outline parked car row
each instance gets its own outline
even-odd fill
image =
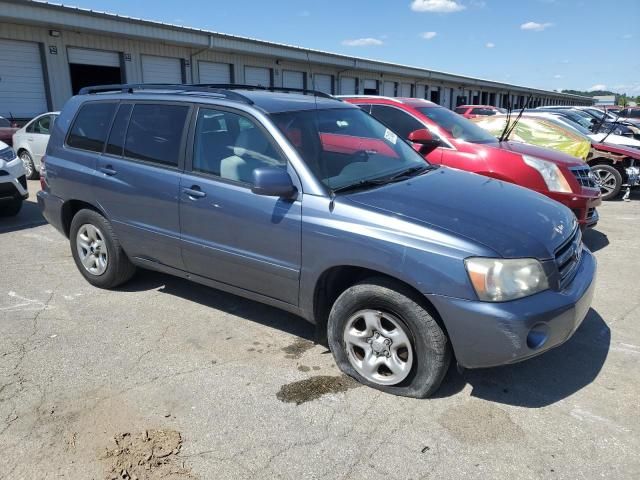
[[[573,157],[550,150],[496,138],[462,117],[427,101],[354,96],[340,100],[321,93],[236,86],[128,85],[84,89],[67,103],[54,124],[46,155],[41,159],[39,205],[46,220],[68,238],[76,267],[90,284],[111,289],[128,281],[138,267],[159,270],[288,310],[316,325],[317,337],[328,344],[341,370],[363,383],[400,396],[427,397],[437,390],[452,359],[463,368],[489,367],[525,360],[566,342],[585,318],[594,292],[596,265],[593,255],[583,246],[581,229],[596,223],[600,192],[589,182],[588,167]]]

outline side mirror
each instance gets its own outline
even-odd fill
[[[427,128],[423,129],[419,129],[412,132],[408,135],[408,140],[413,143],[420,145],[420,152],[423,153],[434,149],[440,146],[440,141],[432,136],[431,132]]]
[[[297,190],[292,181],[286,169],[277,167],[264,167],[253,170],[253,184],[251,191],[257,195],[281,197],[289,199],[295,197]]]

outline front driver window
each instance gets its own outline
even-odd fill
[[[229,180],[251,184],[253,180],[253,172],[256,168],[265,167],[286,167],[286,159],[277,151],[267,133],[260,128],[253,120],[241,115],[226,111],[203,108],[199,110],[195,135],[193,162],[192,170],[213,175]]]

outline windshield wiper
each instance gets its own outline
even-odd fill
[[[389,182],[387,178],[382,179],[378,179],[362,180],[358,182],[335,188],[331,190],[332,195],[336,193],[356,190],[366,188],[374,187],[383,185]]]
[[[423,165],[410,167],[391,176],[386,179],[392,181],[402,180],[408,178],[419,175],[433,169],[438,168],[434,165],[427,164]]]

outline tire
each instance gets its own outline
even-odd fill
[[[451,358],[451,348],[445,331],[414,294],[408,289],[386,278],[376,277],[361,282],[344,291],[332,306],[328,321],[328,342],[337,364],[343,372],[364,384],[391,394],[417,398],[426,398],[438,389],[447,371]],[[371,364],[377,365],[371,370]],[[371,328],[375,323],[377,328]]]
[[[23,198],[15,198],[15,199],[4,201],[0,201],[0,216],[6,217],[10,217],[15,216],[19,213],[22,207],[23,203]]]
[[[136,268],[130,261],[121,246],[117,237],[113,231],[111,224],[100,214],[92,210],[84,209],[76,213],[71,222],[69,239],[73,258],[79,271],[90,284],[99,288],[112,289],[126,282],[134,275]]]
[[[25,150],[20,152],[19,156],[25,168],[26,178],[29,180],[38,179],[38,173],[32,158],[30,154]]]
[[[604,164],[599,164],[591,167],[594,174],[600,183],[599,185],[602,193],[602,200],[610,200],[616,198],[619,194],[622,187],[623,181],[621,173],[617,169],[610,165]]]

